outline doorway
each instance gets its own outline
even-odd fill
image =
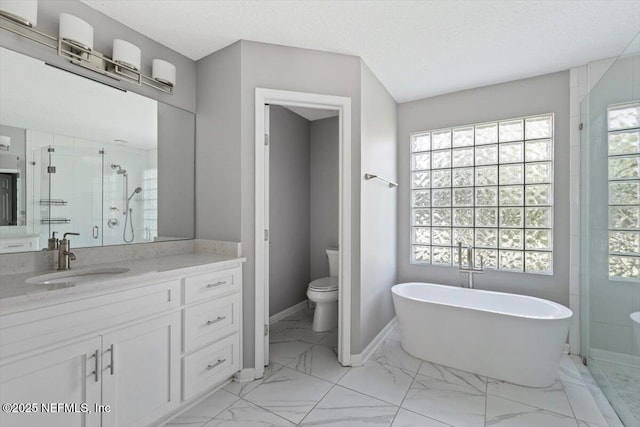
[[[269,173],[270,169],[269,148],[269,105],[337,111],[338,115],[339,174],[338,231],[339,258],[338,335],[338,360],[342,365],[349,366],[351,362],[350,344],[351,318],[351,190],[351,111],[350,98],[307,93],[257,88],[255,110],[255,142],[256,152],[255,175],[256,179],[255,234],[256,243],[255,342],[255,378],[263,377],[265,363],[269,363],[268,351],[269,347],[269,209]]]

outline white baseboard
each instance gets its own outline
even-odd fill
[[[308,304],[308,300],[305,300],[299,303],[269,317],[269,323],[270,325],[289,316],[294,313],[305,308]]]
[[[255,378],[256,380],[256,373],[255,368],[245,368],[235,374],[233,378],[233,382],[244,383],[249,382],[254,380]]]
[[[633,355],[626,354],[613,352],[610,351],[592,348],[589,352],[590,357],[596,360],[606,361],[629,366],[638,366],[640,363],[640,357]]]
[[[365,348],[360,354],[351,354],[351,366],[360,366],[364,364],[375,352],[378,347],[384,340],[389,334],[397,324],[397,319],[395,316],[376,336]]]

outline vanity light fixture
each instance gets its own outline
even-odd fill
[[[141,69],[141,50],[136,46],[123,40],[115,39],[113,45],[113,58],[94,50],[94,31],[92,25],[77,17],[64,12],[60,14],[59,38],[34,29],[37,16],[37,0],[0,0],[0,28],[51,48],[56,49],[59,56],[66,57],[74,64],[119,81],[124,80],[140,85],[145,85],[169,94],[173,94],[173,89],[176,83],[176,69],[174,65],[166,61],[154,59],[152,63],[152,77],[142,74]],[[72,70],[58,67],[72,73]]]
[[[11,138],[8,136],[0,135],[0,150],[9,151],[11,142]]]
[[[0,15],[20,24],[30,27],[33,27],[37,25],[37,15],[38,5],[37,0],[0,0]]]

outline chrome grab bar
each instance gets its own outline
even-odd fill
[[[366,180],[377,179],[378,179],[386,183],[387,183],[390,188],[398,187],[398,183],[390,181],[377,175],[373,174],[365,173],[364,177]]]

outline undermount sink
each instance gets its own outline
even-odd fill
[[[99,268],[72,270],[54,273],[45,274],[30,278],[25,281],[28,284],[34,284],[45,285],[67,283],[77,283],[86,282],[98,279],[103,279],[112,276],[128,272],[129,268],[110,267],[112,268]]]

